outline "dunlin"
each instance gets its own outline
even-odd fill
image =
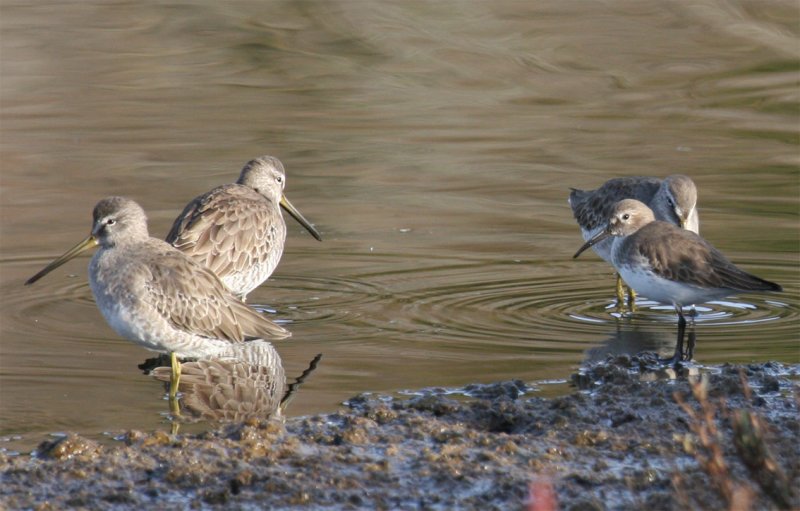
[[[693,181],[686,175],[672,175],[662,180],[650,177],[626,177],[611,179],[597,189],[588,191],[572,189],[569,200],[574,216],[580,227],[584,240],[592,239],[605,228],[609,216],[616,203],[624,199],[636,199],[646,204],[653,210],[656,218],[699,234],[699,221],[696,207],[697,197],[697,190]],[[604,260],[611,263],[611,240],[604,240],[591,247]],[[616,285],[617,304],[622,305],[624,297],[624,292],[621,279],[618,274]],[[629,295],[630,306],[633,307],[634,295],[632,291]]]
[[[674,358],[675,363],[683,358],[683,340],[686,322],[682,309],[684,305],[706,302],[742,292],[769,291],[782,291],[781,286],[741,270],[703,238],[691,231],[679,228],[669,222],[657,221],[652,210],[639,200],[627,199],[619,202],[612,208],[604,228],[582,246],[573,257],[577,257],[586,249],[613,237],[610,253],[610,260],[625,282],[637,292],[653,300],[673,306],[679,317],[678,341]]]

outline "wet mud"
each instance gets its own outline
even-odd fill
[[[656,368],[654,354],[614,357],[573,374],[574,392],[558,398],[537,398],[535,389],[518,380],[466,387],[457,393],[432,390],[405,397],[365,394],[351,398],[338,413],[282,420],[247,419],[198,434],[128,432],[110,446],[74,434],[41,444],[33,455],[0,455],[0,507],[6,509],[372,509],[524,509],[528,510],[673,509],[776,509],[800,507],[800,435],[797,379],[800,367],[774,363],[683,369],[674,374]]]

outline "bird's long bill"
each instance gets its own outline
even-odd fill
[[[92,235],[91,235],[76,245],[61,256],[49,264],[35,275],[26,281],[24,285],[28,285],[32,284],[47,274],[75,257],[85,251],[98,245],[97,239]]]
[[[589,248],[598,243],[611,236],[610,232],[604,230],[599,233],[589,240],[583,245],[579,249],[574,255],[573,258],[577,258],[580,254]]]
[[[291,216],[310,232],[313,237],[319,241],[323,241],[319,233],[311,224],[289,201],[285,195],[281,196],[280,204]]]

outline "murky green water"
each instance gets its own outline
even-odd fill
[[[800,361],[800,173],[798,169],[798,14],[794,2],[522,2],[240,2],[236,3],[74,2],[47,4],[4,1],[0,10],[0,194],[0,335],[0,448],[27,449],[53,431],[72,430],[91,435],[127,428],[164,428],[163,387],[136,367],[151,354],[115,335],[96,310],[87,282],[85,257],[28,288],[23,281],[89,232],[92,205],[105,195],[122,194],[138,200],[149,213],[152,234],[163,237],[186,201],[216,185],[234,180],[244,162],[263,153],[279,156],[288,170],[287,196],[324,234],[320,244],[292,222],[285,255],[273,279],[248,297],[288,322],[294,339],[277,345],[290,379],[316,354],[324,360],[292,403],[290,415],[329,411],[351,394],[520,378],[527,381],[561,380],[583,361],[611,351],[672,350],[676,325],[671,312],[648,306],[630,319],[614,315],[612,270],[594,255],[570,258],[582,241],[565,200],[569,186],[591,188],[616,175],[688,173],[700,188],[701,233],[743,268],[785,286],[782,295],[744,295],[702,307],[695,358],[701,363],[754,360]]]

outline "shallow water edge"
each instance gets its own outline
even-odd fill
[[[373,509],[450,509],[454,507],[496,509],[632,509],[727,508],[730,497],[721,489],[727,482],[751,508],[797,507],[800,472],[797,408],[799,366],[774,363],[717,366],[701,370],[707,379],[704,397],[692,392],[692,382],[702,381],[692,369],[665,378],[663,371],[652,371],[654,354],[615,357],[586,367],[572,376],[575,391],[563,397],[544,398],[520,380],[464,387],[462,399],[443,392],[429,391],[402,398],[366,393],[350,399],[338,413],[295,418],[285,421],[249,420],[200,434],[179,434],[127,432],[116,445],[103,445],[75,434],[40,445],[36,456],[0,456],[0,503],[7,508],[41,508],[134,509],[155,504],[164,509],[280,508]],[[702,443],[701,427],[718,428],[720,442],[712,446]],[[722,479],[701,462],[715,454],[727,471]],[[761,449],[755,458],[740,446],[742,437]],[[743,432],[737,417],[749,417],[758,427]],[[765,474],[766,458],[774,471]],[[696,420],[708,411],[710,420]]]

